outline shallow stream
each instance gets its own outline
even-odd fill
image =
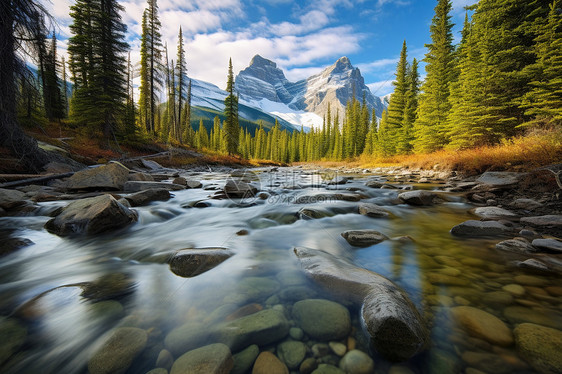
[[[449,231],[456,224],[474,218],[468,211],[473,207],[451,192],[447,202],[427,207],[414,207],[396,202],[399,189],[368,188],[364,184],[367,179],[385,180],[383,176],[360,174],[344,185],[327,185],[326,181],[335,176],[288,168],[274,172],[256,170],[257,182],[263,194],[257,198],[240,202],[227,199],[217,200],[208,198],[224,185],[229,174],[209,172],[191,176],[202,181],[204,188],[175,191],[172,199],[138,208],[139,221],[125,229],[94,237],[59,237],[49,233],[42,227],[51,217],[39,215],[0,218],[0,229],[14,230],[12,235],[29,239],[34,243],[0,259],[0,315],[18,326],[1,327],[14,344],[4,346],[0,361],[5,361],[0,371],[8,373],[86,373],[89,359],[104,342],[109,331],[117,327],[129,326],[146,330],[148,341],[127,369],[126,373],[145,373],[163,364],[162,350],[171,351],[173,360],[184,352],[176,352],[168,336],[180,326],[196,325],[210,331],[217,325],[265,309],[276,309],[284,314],[293,328],[290,335],[259,347],[273,352],[283,340],[302,340],[307,347],[305,358],[317,356],[317,361],[338,366],[340,356],[330,351],[322,353],[318,346],[333,340],[368,353],[373,359],[376,373],[531,373],[538,372],[519,355],[514,344],[501,348],[461,328],[451,313],[453,307],[470,306],[495,315],[512,330],[520,323],[527,322],[562,330],[562,280],[559,276],[534,274],[508,266],[518,256],[494,249],[499,238],[461,239],[453,237]],[[349,304],[316,285],[304,276],[293,250],[297,246],[319,249],[348,259],[358,266],[384,275],[403,288],[422,314],[430,329],[430,347],[423,353],[404,363],[391,363],[370,350],[367,337],[362,330],[358,305]],[[319,341],[302,335],[292,316],[292,306],[302,299],[327,299],[342,303],[349,311],[353,327],[348,337]],[[226,246],[236,254],[210,271],[188,279],[175,275],[164,261],[178,249]],[[353,247],[340,236],[343,231],[360,229],[377,230],[392,239],[366,248]],[[331,199],[333,192],[364,195],[361,201],[376,203],[392,213],[389,218],[372,218],[358,214],[358,202]],[[323,218],[311,219],[297,213],[304,207],[320,212]],[[64,206],[67,202],[41,203],[46,213],[54,206]],[[98,289],[86,294],[84,284],[97,281]],[[416,185],[415,188],[434,189],[439,185]],[[306,204],[299,204],[298,197],[309,196]],[[290,372],[299,372],[298,366]]]

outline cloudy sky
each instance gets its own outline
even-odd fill
[[[188,76],[210,82],[225,89],[228,59],[232,58],[235,74],[246,67],[255,53],[277,62],[289,80],[294,81],[307,77],[320,71],[342,56],[348,56],[354,66],[359,67],[373,94],[381,96],[391,92],[393,76],[403,40],[407,41],[410,61],[414,57],[422,60],[425,52],[424,44],[430,42],[429,27],[437,0],[174,0],[158,0],[159,14],[162,25],[161,33],[170,50],[170,59],[175,53],[179,26],[183,29],[187,54]],[[133,62],[139,62],[141,22],[142,13],[146,6],[146,0],[122,0],[126,12],[121,16],[128,29],[128,41],[131,47]],[[70,32],[68,27],[72,21],[68,11],[74,0],[42,0],[56,20],[60,51],[64,53]],[[463,7],[478,0],[453,0],[453,22],[457,24],[454,37],[458,38],[464,17]]]

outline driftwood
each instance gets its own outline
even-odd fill
[[[3,178],[7,179],[12,178],[12,181],[0,184],[0,188],[5,188],[16,187],[24,185],[35,184],[41,184],[54,179],[59,179],[68,177],[72,176],[75,172],[69,172],[60,174],[32,175],[16,175],[12,174],[4,175],[0,175],[0,180]],[[24,179],[15,180],[19,177],[26,178]]]
[[[405,361],[426,348],[429,334],[421,315],[405,293],[390,280],[378,274],[356,266],[346,260],[323,251],[298,246],[294,251],[306,275],[327,289],[343,298],[361,305],[361,315],[363,324],[369,335],[373,348],[391,361]]]

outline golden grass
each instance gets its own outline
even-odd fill
[[[361,156],[358,160],[361,167],[378,167],[399,166],[417,169],[427,169],[454,170],[469,175],[476,174],[491,170],[500,171],[504,170],[527,171],[543,166],[562,162],[562,132],[559,128],[552,130],[536,130],[524,136],[517,137],[507,140],[498,145],[459,150],[443,150],[426,154],[417,154],[378,158]]]

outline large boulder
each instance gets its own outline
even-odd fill
[[[80,171],[71,176],[66,183],[66,189],[71,190],[122,190],[129,177],[129,169],[120,163],[113,162],[96,168],[93,168]]]
[[[105,194],[100,196],[78,200],[70,203],[54,218],[50,220],[45,224],[45,228],[50,232],[62,236],[77,234],[85,234],[90,235],[117,229],[128,225],[137,220],[137,216],[136,212],[125,207],[110,195]]]
[[[476,182],[493,188],[506,188],[511,187],[517,184],[523,178],[528,175],[527,173],[509,172],[486,172],[476,179]]]
[[[125,199],[129,202],[131,206],[142,206],[147,204],[153,201],[165,201],[171,198],[171,195],[168,189],[162,188],[158,188],[156,189],[152,189],[141,191],[125,197]]]
[[[235,254],[226,248],[218,247],[212,247],[210,248],[186,249],[178,251],[169,261],[170,268],[174,274],[184,277],[192,277],[203,273],[215,267]]]
[[[530,323],[524,323],[517,326],[514,331],[516,346],[518,353],[522,357],[537,371],[543,373],[562,373],[562,331]]]
[[[170,371],[170,374],[182,374],[186,373],[195,374],[228,374],[233,367],[234,363],[230,350],[225,344],[216,343],[199,348],[188,352],[179,357],[174,363]]]
[[[313,339],[323,341],[335,340],[342,339],[348,336],[351,330],[351,324],[350,315],[348,309],[342,305],[332,301],[321,299],[309,299],[302,300],[294,304],[292,312],[295,321],[302,330]]]
[[[419,190],[415,190],[413,191],[409,191],[401,193],[397,196],[400,200],[407,204],[417,206],[427,206],[432,205],[436,202],[440,200],[439,195],[435,193],[429,191]]]
[[[303,247],[295,248],[295,253],[305,273],[311,278],[332,292],[352,302],[362,305],[361,311],[364,324],[369,335],[373,347],[389,360],[400,361],[406,360],[425,349],[428,341],[428,331],[420,314],[404,292],[390,280],[378,274],[362,268],[357,267],[346,260],[322,251]]]
[[[24,200],[26,199],[26,193],[16,190],[6,189],[0,188],[0,208],[2,209],[9,210],[18,206],[24,204]]]
[[[122,327],[114,330],[109,337],[88,362],[88,369],[91,374],[116,374],[125,373],[132,363],[134,358],[143,350],[146,345],[148,337],[146,331],[138,328],[130,327]]]
[[[458,236],[478,237],[481,236],[498,236],[510,234],[512,230],[508,227],[499,222],[495,221],[485,221],[469,220],[455,226],[451,230],[451,234]]]
[[[562,215],[545,215],[543,216],[527,217],[521,218],[520,222],[523,224],[526,224],[537,227],[562,227]]]

